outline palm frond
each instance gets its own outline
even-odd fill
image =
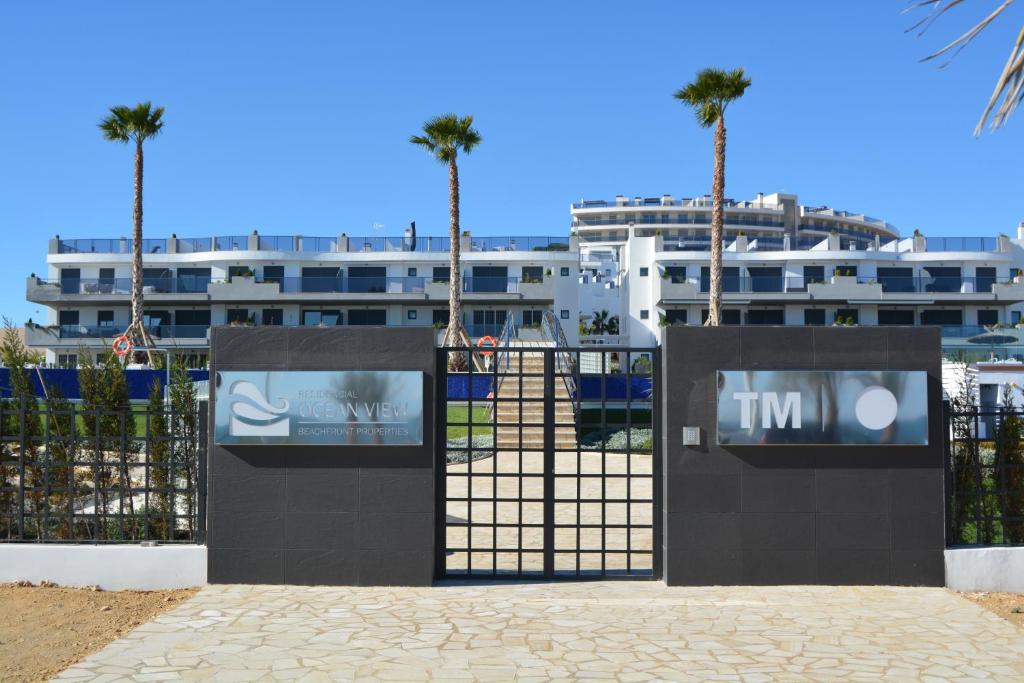
[[[456,158],[459,152],[469,153],[482,142],[482,136],[473,126],[473,117],[469,115],[461,117],[453,113],[437,116],[424,123],[421,134],[410,136],[410,142],[424,148],[442,163],[447,163]]]
[[[990,128],[994,130],[1004,125],[1009,117],[1016,109],[1024,98],[1024,26],[1020,32],[974,131],[975,136],[980,135],[987,121],[991,118]],[[1004,13],[1015,0],[1002,0],[993,11],[955,39],[922,59],[925,63],[946,54],[947,58],[938,68],[944,68],[978,37],[987,27]],[[913,25],[908,31],[920,29],[919,36],[928,30],[936,20],[955,7],[963,4],[964,0],[914,0],[905,11],[912,11],[930,7],[928,15]]]
[[[713,68],[709,68],[698,72],[696,79],[672,95],[693,108],[699,124],[704,127],[710,127],[723,115],[729,103],[741,97],[751,84],[751,79],[746,76],[742,68],[729,71]]]
[[[101,121],[98,125],[107,140],[121,142],[134,141],[139,144],[148,139],[156,136],[161,132],[164,124],[162,117],[165,111],[164,107],[153,108],[151,102],[147,101],[138,104],[133,108],[122,105],[111,107],[108,116]]]

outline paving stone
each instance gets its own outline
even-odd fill
[[[595,583],[444,584],[430,589],[213,585],[62,673],[54,680],[137,680],[300,681],[309,683],[358,680],[539,681],[595,679],[623,681],[741,681],[1024,680],[1024,631],[941,588],[819,587],[814,586],[669,588],[655,582],[599,582]]]

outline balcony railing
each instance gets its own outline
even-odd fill
[[[996,280],[990,277],[938,276],[909,276],[905,277],[879,276],[874,278],[866,277],[858,277],[858,283],[880,284],[884,293],[991,293]]]
[[[131,278],[65,278],[56,283],[40,280],[39,284],[53,284],[58,285],[62,294],[81,295],[131,295]],[[211,280],[210,276],[191,276],[186,275],[174,277],[143,277],[144,293],[206,293]]]
[[[62,339],[112,339],[123,333],[123,327],[108,325],[89,326],[85,325],[61,325],[56,328],[57,336]],[[178,339],[182,338],[195,339],[203,339],[207,338],[208,325],[159,325],[146,327],[153,339]]]
[[[269,282],[279,282],[281,293],[424,293],[426,277],[385,277],[289,277],[265,280]]]
[[[994,237],[930,237],[926,238],[926,248],[929,252],[933,251],[938,252],[946,251],[955,252],[994,252],[998,250],[998,239]]]
[[[463,291],[470,293],[518,293],[520,280],[514,277],[471,276],[463,278]]]
[[[336,237],[302,236],[300,251],[306,253],[416,252],[425,253],[449,253],[451,238],[426,236],[420,237],[344,236],[340,239]],[[541,236],[471,237],[470,251],[480,252],[501,251],[557,252],[570,250],[569,237]],[[199,238],[176,238],[177,253],[195,253],[215,251],[240,251],[249,249],[249,235]],[[58,253],[86,253],[131,254],[131,239],[67,239],[58,241]],[[257,235],[257,249],[268,251],[295,251],[297,237],[284,235],[270,236]],[[143,253],[168,253],[168,239],[144,239]]]

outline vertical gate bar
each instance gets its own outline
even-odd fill
[[[473,523],[473,465],[474,461],[472,423],[474,387],[474,359],[472,350],[468,350],[466,356],[468,360],[467,367],[467,438],[466,450],[467,456],[467,532],[466,537],[467,557],[466,572],[467,576],[472,575]]]
[[[119,451],[118,456],[120,472],[118,477],[119,483],[118,522],[118,532],[120,536],[119,541],[125,542],[124,508],[126,477],[127,473],[126,458],[126,439],[127,419],[126,412],[129,408],[123,408],[118,414],[120,438],[119,439]],[[128,483],[129,487],[129,496],[130,494],[130,483]]]
[[[27,408],[25,396],[21,396],[20,400],[19,423],[19,498],[18,503],[19,507],[18,514],[19,519],[18,530],[18,540],[25,540],[25,496],[26,482],[25,475],[26,467],[25,463],[26,455],[26,412]]]
[[[633,454],[632,429],[632,355],[631,351],[625,351],[626,371],[626,414],[626,542],[626,575],[632,574],[632,517],[631,494],[632,474],[631,463]]]
[[[601,361],[600,376],[601,398],[600,426],[601,462],[601,551],[601,575],[604,576],[607,572],[607,469],[606,456],[608,432],[607,417],[607,364],[608,352],[602,351],[600,355]]]
[[[144,414],[145,418],[144,431],[145,435],[144,456],[144,505],[143,528],[143,540],[150,540],[150,499],[152,454],[151,439],[152,441],[151,420],[151,412],[148,406]]]
[[[498,559],[497,554],[499,529],[498,506],[498,451],[496,447],[492,454],[493,465],[492,496],[492,575],[498,575]],[[492,418],[496,416],[498,408],[497,397],[499,386],[498,367],[499,359],[495,350],[490,357],[492,374],[491,409]]]
[[[582,513],[581,500],[582,462],[582,449],[580,441],[580,426],[579,413],[574,403],[574,397],[569,393],[568,398],[573,417],[573,433],[576,450],[576,457],[577,503],[576,554],[577,576],[581,575],[581,517]],[[579,361],[579,352],[575,351],[576,357],[574,365],[571,360],[573,352],[566,351],[564,356],[569,359],[569,366],[568,371],[572,376],[574,385],[578,397],[580,383],[578,375]],[[568,383],[564,382],[568,391]],[[563,368],[563,374],[567,370]]]
[[[523,572],[523,557],[524,553],[523,542],[523,486],[524,478],[523,455],[523,434],[521,426],[518,432],[517,446],[518,452],[518,520],[519,524],[518,529],[517,556],[518,561],[517,574],[521,576]],[[518,387],[517,409],[518,413],[518,424],[523,425],[523,393],[524,381],[523,374],[524,352],[521,348],[517,353],[518,361],[518,375],[517,379]],[[495,451],[497,451],[497,424],[495,424],[494,435]]]
[[[652,578],[660,580],[662,573],[662,455],[665,451],[662,447],[661,439],[662,427],[662,414],[661,347],[653,349],[652,356],[652,407],[652,532]]]
[[[435,557],[434,576],[441,579],[446,573],[447,539],[446,529],[447,521],[447,407],[448,391],[446,350],[438,348],[435,353],[435,374],[436,382],[434,394],[435,417],[435,474],[434,478],[435,494]]]
[[[555,508],[554,499],[555,488],[554,427],[554,349],[543,348],[544,368],[544,399],[543,403],[544,423],[543,433],[544,455],[544,576],[549,579],[554,577]]]
[[[199,544],[204,544],[206,540],[207,520],[208,453],[208,436],[209,422],[208,417],[209,401],[202,401],[198,403],[199,411],[197,429],[198,442],[196,450],[197,456],[197,476],[195,497],[196,501],[196,537],[194,541]]]

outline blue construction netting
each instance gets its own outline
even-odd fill
[[[42,368],[38,370],[30,367],[29,374],[37,396],[41,398],[44,394],[40,382],[40,372],[48,387],[56,387],[65,398],[73,400],[81,398],[77,369]],[[124,371],[127,378],[130,400],[144,400],[148,398],[151,385],[155,381],[159,382],[162,389],[166,382],[166,370],[137,369]],[[8,368],[0,368],[0,397],[9,397],[11,392]],[[194,382],[209,380],[209,370],[196,369],[187,371]]]

